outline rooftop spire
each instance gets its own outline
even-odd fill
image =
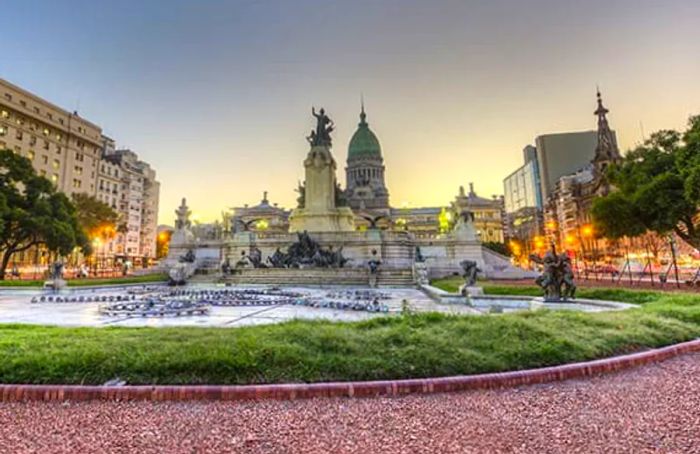
[[[364,107],[364,98],[362,93],[361,96],[361,102],[360,125],[359,123],[360,126],[367,125],[366,119],[366,115]]]
[[[597,108],[594,113],[598,117],[597,144],[593,161],[595,168],[595,172],[599,181],[599,185],[603,194],[607,194],[609,190],[609,185],[605,176],[605,171],[608,165],[617,161],[621,158],[614,134],[610,128],[606,116],[609,111],[603,104],[601,94],[598,87],[596,91],[597,101]]]

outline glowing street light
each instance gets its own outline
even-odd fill
[[[594,230],[592,225],[591,224],[587,224],[581,227],[581,232],[582,236],[586,238],[590,238],[593,236]]]

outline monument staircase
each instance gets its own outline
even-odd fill
[[[219,275],[216,282],[234,284],[269,285],[338,285],[367,286],[369,282],[369,271],[364,268],[313,268],[299,269],[277,268],[245,268],[225,276]],[[377,278],[377,285],[387,287],[407,287],[414,286],[413,274],[411,269],[384,268],[379,270]]]

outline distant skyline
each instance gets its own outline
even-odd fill
[[[595,129],[595,90],[599,86],[621,149],[625,151],[658,129],[683,129],[689,115],[700,114],[700,2],[694,0],[556,1],[429,1],[391,0],[322,1],[68,0],[61,1],[9,0],[3,2],[1,77],[101,126],[122,147],[132,149],[156,169],[161,185],[159,224],[170,224],[182,196],[202,222],[216,220],[224,208],[258,203],[266,190],[270,200],[291,209],[295,204],[297,182],[304,179],[302,163],[309,146],[304,138],[313,126],[311,106],[324,107],[336,124],[333,152],[338,164],[338,178],[343,184],[347,144],[359,121],[360,97],[363,93],[369,124],[381,142],[391,203],[395,206],[447,206],[461,186],[473,181],[479,195],[502,194],[502,179],[522,164],[522,148],[541,134]]]

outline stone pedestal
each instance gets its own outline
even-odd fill
[[[475,286],[469,286],[463,285],[461,286],[460,287],[460,294],[467,297],[482,296],[484,295],[483,288]]]
[[[354,216],[350,208],[346,207],[341,207],[331,210],[315,211],[304,209],[295,209],[291,214],[289,219],[290,225],[289,232],[301,232],[305,231],[312,232],[327,232],[350,231],[354,231]]]
[[[330,147],[323,145],[317,145],[312,147],[304,162],[305,172],[304,199],[304,207],[295,209],[289,217],[290,227],[290,232],[329,232],[354,231],[354,216],[350,207],[336,207],[336,163],[330,152]]]
[[[59,279],[51,279],[44,282],[43,287],[43,288],[48,289],[56,290],[60,290],[66,287],[67,286],[67,282],[63,279],[61,278],[57,278]]]

